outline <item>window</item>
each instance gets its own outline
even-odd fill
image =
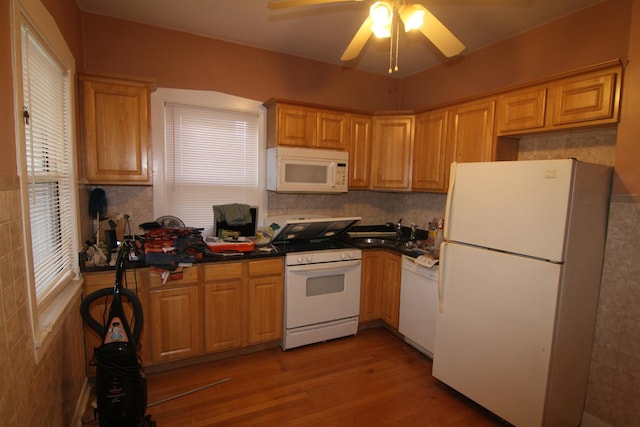
[[[159,116],[163,125],[161,132],[154,132],[154,155],[157,163],[162,164],[154,176],[154,210],[156,216],[171,215],[179,217],[186,225],[208,229],[213,223],[213,205],[232,203],[240,203],[256,206],[263,205],[264,183],[259,178],[262,171],[260,149],[263,144],[262,134],[264,115],[264,109],[258,102],[239,99],[242,105],[237,105],[238,98],[214,92],[190,91],[160,89],[152,97],[152,123]]]
[[[36,360],[40,359],[50,344],[57,328],[61,327],[60,318],[80,294],[80,282],[77,278],[77,202],[76,198],[73,106],[75,61],[52,17],[38,0],[14,0],[13,5],[13,46],[15,102],[14,108],[17,114],[22,114],[22,120],[16,120],[16,141],[17,163],[21,189],[25,255],[25,266],[29,295],[29,304]]]
[[[42,303],[60,286],[70,281],[73,275],[74,259],[74,216],[67,214],[73,211],[73,157],[70,123],[70,75],[51,55],[38,39],[28,25],[22,23],[22,56],[25,162],[23,166],[23,179],[27,181],[28,209],[35,290],[38,303]]]

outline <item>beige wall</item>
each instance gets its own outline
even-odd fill
[[[0,148],[2,152],[0,159],[0,379],[0,424],[10,426],[45,426],[66,427],[72,424],[75,410],[85,382],[82,321],[78,311],[80,300],[74,301],[62,317],[53,342],[40,363],[35,363],[28,302],[27,286],[25,274],[25,252],[20,208],[19,183],[17,174],[14,123],[15,114],[13,102],[13,78],[11,46],[11,0],[0,0]],[[48,1],[55,6],[52,12],[76,58],[82,58],[81,47],[79,12],[74,0]]]
[[[290,99],[325,105],[367,110],[381,110],[397,108],[399,81],[383,76],[345,69],[341,67],[180,32],[142,25],[92,14],[83,14],[85,45],[86,69],[99,71],[153,77],[159,87],[210,90],[218,91],[264,102],[272,98]]]

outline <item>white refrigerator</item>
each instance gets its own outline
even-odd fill
[[[445,216],[444,240],[440,252],[439,303],[433,369],[433,376],[517,427],[580,425],[583,412],[599,294],[612,174],[611,167],[564,159],[548,160],[453,164]]]

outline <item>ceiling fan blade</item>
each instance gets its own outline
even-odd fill
[[[457,55],[462,52],[465,48],[464,44],[450,31],[432,14],[427,9],[420,5],[416,4],[414,6],[424,10],[423,24],[418,28],[446,57],[452,57]]]
[[[357,58],[365,44],[368,40],[373,31],[371,30],[373,22],[371,18],[367,17],[353,38],[341,57],[341,61],[348,61]]]
[[[280,9],[293,7],[308,6],[313,5],[334,3],[349,2],[359,2],[364,0],[278,0],[274,1],[271,1],[267,4],[269,9]]]

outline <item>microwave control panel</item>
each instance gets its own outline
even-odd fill
[[[347,184],[347,164],[345,163],[337,163],[335,179],[335,185],[339,187],[342,186],[346,186]]]

